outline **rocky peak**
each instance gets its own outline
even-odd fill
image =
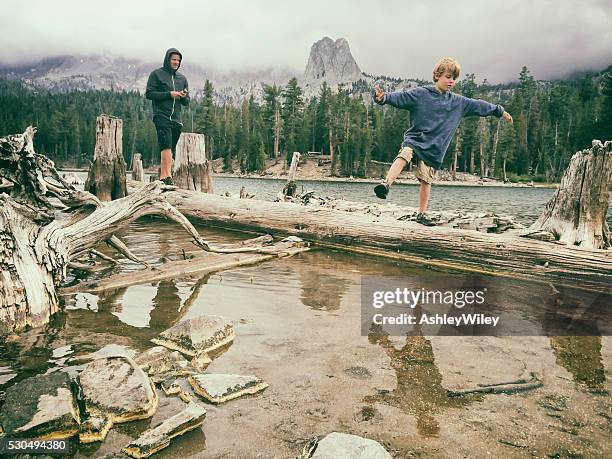
[[[312,46],[308,62],[304,74],[304,80],[307,82],[320,82],[324,80],[330,83],[350,82],[358,80],[363,77],[362,72],[352,55],[347,40],[341,37],[335,41],[328,37],[324,38],[314,43]]]

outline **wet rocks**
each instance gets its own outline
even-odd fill
[[[318,443],[314,452],[310,457],[313,459],[334,459],[338,458],[355,459],[391,459],[392,457],[379,443],[373,440],[353,435],[336,432],[332,432],[320,441]]]
[[[0,432],[4,431],[7,436],[19,438],[56,439],[65,439],[78,434],[77,409],[73,402],[70,377],[65,372],[56,372],[51,374],[32,377],[19,382],[7,389],[5,402],[0,413]]]
[[[161,388],[166,396],[178,395],[178,397],[186,403],[192,402],[192,392],[190,384],[183,378],[170,378],[161,382]]]
[[[186,376],[196,372],[189,362],[182,357],[177,351],[172,351],[165,347],[161,346],[156,346],[137,356],[134,360],[140,367],[143,371],[147,372],[153,382],[158,383],[171,377]],[[203,356],[210,362],[210,359],[204,354]]]
[[[254,394],[268,387],[268,384],[255,376],[249,375],[245,376],[228,374],[196,374],[188,377],[188,380],[196,393],[212,403],[219,404],[239,397],[246,394]]]
[[[191,357],[198,357],[205,353],[208,353],[232,342],[235,336],[233,325],[220,316],[200,316],[179,322],[169,329],[161,333],[158,338],[151,339],[154,343],[180,352]]]
[[[81,389],[79,396],[81,409],[81,431],[79,435],[80,441],[85,443],[103,440],[113,424],[151,417],[157,408],[158,399],[154,386],[144,371],[129,357],[118,356],[94,360],[80,373],[78,378]]]
[[[158,426],[152,429],[146,431],[137,439],[124,448],[123,452],[134,458],[142,458],[147,457],[168,446],[172,438],[183,434],[200,426],[204,421],[206,414],[206,410],[200,405],[196,403],[190,403],[183,411],[168,419]]]

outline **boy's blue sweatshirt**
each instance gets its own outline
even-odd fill
[[[494,115],[501,118],[505,109],[500,105],[495,105],[482,100],[472,99],[448,91],[441,93],[432,85],[397,92],[385,93],[382,101],[377,103],[381,105],[389,104],[397,108],[410,110],[411,116],[411,125],[404,135],[403,147],[407,146],[412,148],[416,156],[427,164],[437,169],[441,167],[447,150],[453,136],[463,117],[472,116],[485,116]]]

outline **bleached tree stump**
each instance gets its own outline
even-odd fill
[[[530,227],[530,231],[537,231],[541,233],[551,233],[553,237],[561,242],[586,248],[605,249],[610,248],[611,244],[610,232],[606,220],[606,215],[609,204],[610,194],[610,186],[612,182],[612,141],[607,141],[604,146],[599,140],[594,140],[591,148],[575,153],[561,181],[560,186],[546,206],[542,214],[536,222]]]
[[[136,181],[144,182],[144,170],[143,165],[142,158],[140,153],[134,153],[132,160],[132,179]]]
[[[90,168],[84,189],[95,195],[102,201],[109,201],[127,196],[126,183],[126,165],[123,157],[122,138],[122,119],[102,114],[96,118],[96,142],[94,154],[94,162]]]
[[[287,181],[283,189],[283,196],[286,197],[296,198],[297,194],[297,184],[296,182],[297,170],[301,156],[299,152],[293,152],[292,160],[288,175]]]
[[[206,158],[205,137],[203,134],[190,133],[183,133],[180,137],[176,149],[176,156],[173,166],[173,181],[179,188],[209,193],[213,193],[212,168],[211,162]]]

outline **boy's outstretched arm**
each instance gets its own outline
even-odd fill
[[[379,87],[375,87],[372,92],[373,97],[375,102],[380,105],[388,104],[397,108],[408,109],[412,108],[416,101],[415,89],[402,91],[390,92],[384,93]]]
[[[511,115],[506,111],[504,111],[502,117],[503,117],[505,121],[510,122],[508,123],[513,124],[513,119]]]
[[[460,95],[463,107],[463,117],[472,116],[478,116],[482,117],[494,115],[498,117],[502,117],[505,111],[503,106],[490,103],[484,100],[468,98]]]

